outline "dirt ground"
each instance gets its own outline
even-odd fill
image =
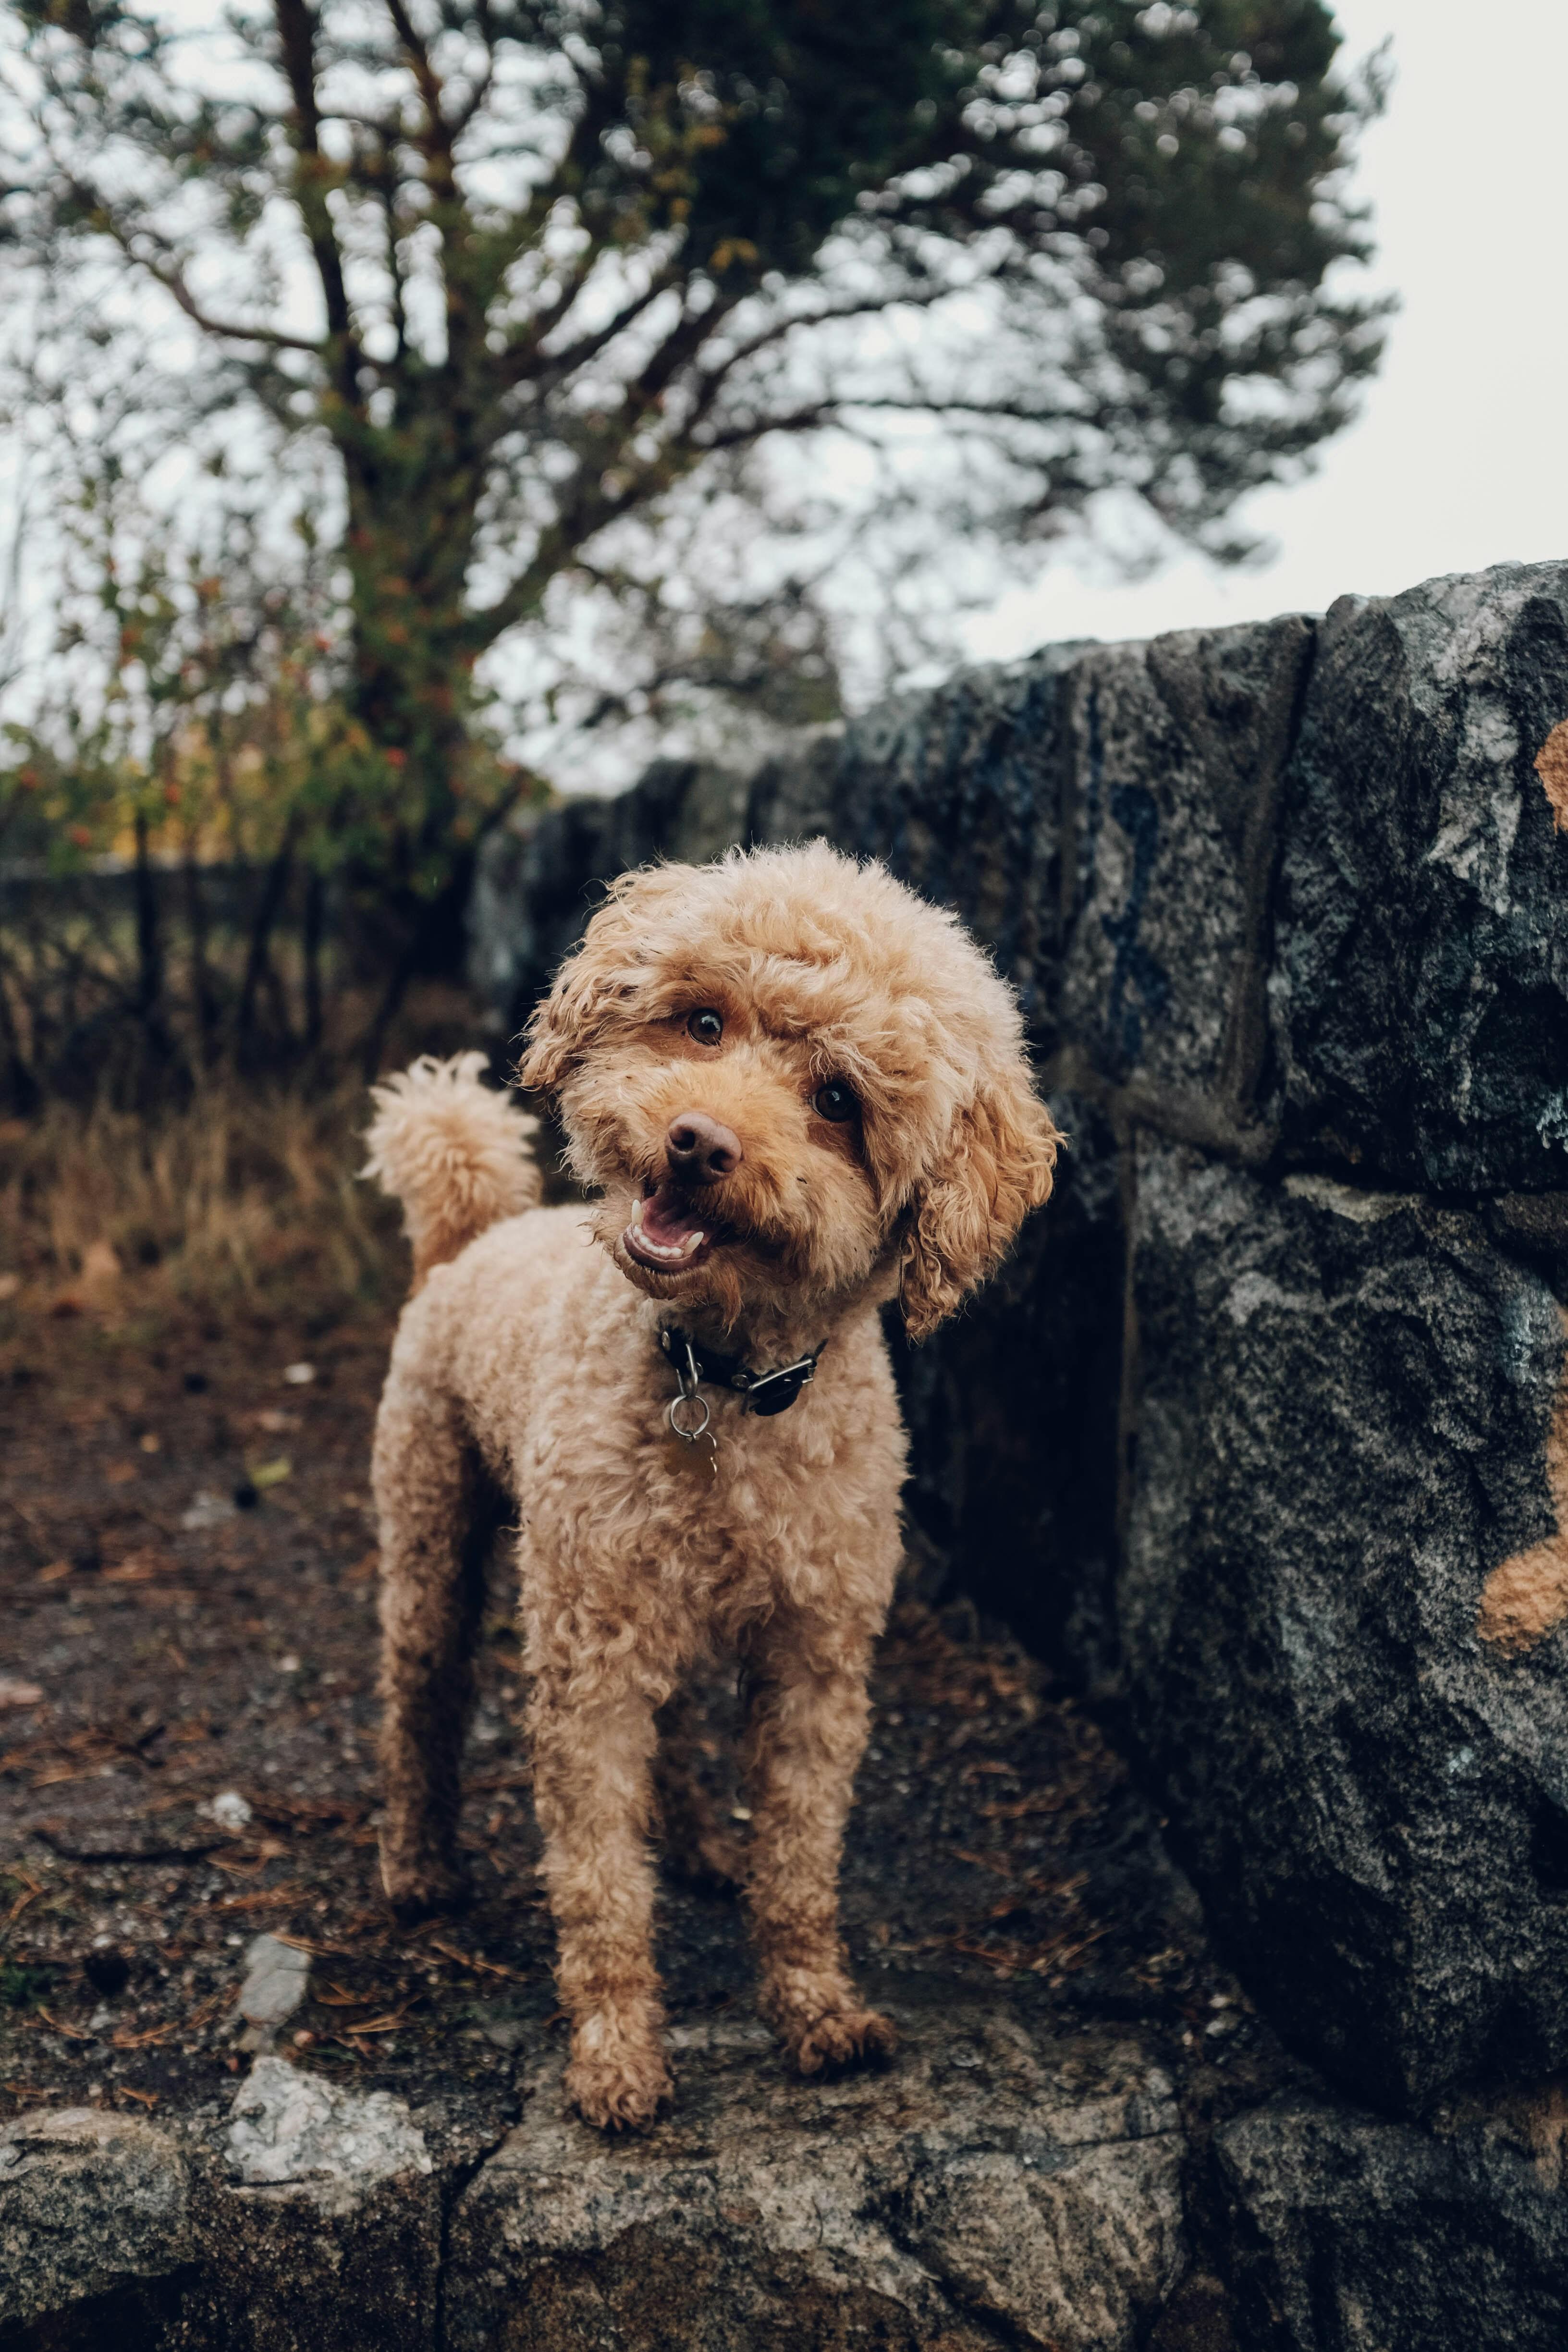
[[[77,1290],[0,1321],[0,2116],[48,2101],[95,2101],[163,2115],[210,2104],[241,2069],[235,2004],[247,1944],[265,1928],[313,1955],[310,1994],[283,2044],[301,2064],[421,2102],[447,2094],[504,2117],[514,2044],[556,2013],[526,1768],[515,1727],[521,1676],[501,1570],[494,1580],[468,1765],[466,1825],[478,1899],[463,1918],[402,1933],[384,1907],[375,1870],[374,1554],[367,1493],[368,1438],[392,1322],[387,1309],[137,1313]],[[880,1654],[874,1739],[861,1776],[846,1874],[846,1919],[865,1979],[919,1971],[993,1982],[1086,2024],[1141,2018],[1163,2032],[1190,2098],[1223,2110],[1279,2077],[1279,2052],[1207,1950],[1193,1900],[1163,1855],[1158,1825],[1099,1726],[1005,1636],[961,1603],[938,1612],[911,1595],[901,1601]],[[661,1914],[661,1954],[675,2021],[749,2000],[750,1972],[734,1897],[669,1883]],[[711,1772],[731,1809],[721,1691],[711,1696]]]

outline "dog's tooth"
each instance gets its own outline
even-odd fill
[[[644,1202],[640,1197],[634,1200],[630,1220],[632,1227],[640,1227],[643,1222]]]
[[[708,1236],[700,1230],[693,1232],[685,1237],[680,1246],[680,1255],[689,1257],[703,1243]]]

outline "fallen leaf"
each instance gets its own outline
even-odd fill
[[[138,1475],[137,1466],[133,1462],[121,1462],[110,1465],[105,1472],[106,1483],[116,1486],[129,1483],[134,1480]]]
[[[405,2005],[396,2011],[388,2012],[378,2018],[354,2023],[343,2029],[355,2036],[368,2034],[377,2035],[395,2032],[409,2021],[410,2009]]]
[[[177,2021],[167,2021],[134,2034],[122,2030],[112,2034],[110,2038],[111,2046],[118,2049],[130,2049],[146,2046],[165,2040],[177,2030]]]
[[[291,1475],[291,1461],[287,1457],[281,1457],[250,1470],[248,1475],[251,1486],[259,1493],[289,1478]]]
[[[138,1553],[128,1556],[124,1560],[102,1571],[102,1582],[118,1584],[144,1583],[153,1580],[168,1563],[161,1562],[154,1554]]]
[[[0,1707],[12,1706],[31,1706],[40,1702],[43,1696],[42,1687],[37,1684],[5,1675],[0,1675]]]
[[[44,1890],[41,1885],[28,1874],[17,1873],[25,1878],[22,1893],[14,1901],[0,1926],[0,1932],[8,1932],[26,1907],[41,1895]]]
[[[1552,810],[1555,830],[1568,833],[1568,720],[1563,720],[1553,727],[1535,758],[1534,765]]]
[[[292,1884],[267,1889],[255,1890],[247,1894],[219,1897],[216,1907],[225,1912],[255,1910],[276,1906],[291,1906],[305,1900],[310,1891],[303,1885]]]
[[[39,1571],[37,1581],[41,1583],[51,1583],[58,1581],[69,1576],[71,1572],[71,1562],[66,1559],[58,1559],[50,1563]]]
[[[527,1980],[520,1972],[476,1955],[470,1956],[433,1937],[427,1939],[427,1948],[469,1969],[493,1974],[502,1978],[521,1982]]]
[[[0,1302],[8,1300],[16,1295],[21,1286],[21,1276],[14,1272],[0,1273]]]
[[[967,1864],[1009,1878],[1014,1874],[1014,1865],[1005,1858],[983,1854],[962,1849],[952,1849],[952,1858]]]
[[[68,2040],[89,2041],[95,2037],[89,2032],[73,2026],[57,2019],[48,2010],[40,2006],[37,2014],[51,2029]]]
[[[83,1255],[79,1279],[83,1288],[90,1291],[102,1289],[118,1281],[121,1273],[121,1262],[111,1244],[106,1239],[99,1239],[89,1244]]]

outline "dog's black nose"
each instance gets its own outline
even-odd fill
[[[735,1132],[702,1111],[687,1111],[672,1121],[666,1135],[666,1154],[671,1172],[679,1181],[706,1183],[731,1175],[743,1158],[742,1147]]]

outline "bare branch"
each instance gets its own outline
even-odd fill
[[[320,357],[324,346],[315,339],[289,334],[282,331],[222,320],[207,310],[190,292],[183,273],[173,255],[155,260],[135,251],[132,238],[136,234],[148,235],[144,227],[139,232],[127,231],[110,218],[105,221],[108,233],[133,262],[157,279],[188,319],[203,331],[223,340],[258,343],[274,349],[291,350]]]
[[[318,22],[307,0],[273,0],[273,10],[294,110],[294,142],[299,161],[296,194],[323,294],[329,339],[339,347],[338,390],[351,408],[357,404],[360,356],[347,294],[342,258],[326,201],[323,179],[326,163],[320,143],[321,118],[315,86],[315,38]]]
[[[704,374],[704,382],[720,382],[761,352],[782,341],[797,329],[815,327],[859,317],[880,315],[900,308],[928,309],[961,290],[950,286],[938,285],[917,292],[911,289],[894,290],[782,318],[741,344]]]
[[[680,271],[673,262],[658,272],[601,328],[584,335],[563,351],[543,355],[539,348],[552,326],[569,312],[603,248],[592,244],[580,267],[574,273],[561,299],[538,316],[526,341],[508,349],[506,373],[513,382],[521,381],[528,361],[538,362],[538,375],[546,383],[561,382],[607,348],[665,291],[679,281]]]

